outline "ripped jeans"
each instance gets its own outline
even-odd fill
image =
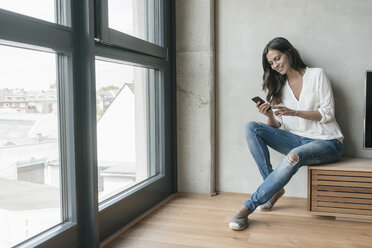
[[[266,202],[278,191],[285,186],[302,165],[317,165],[329,163],[339,160],[342,152],[342,144],[338,139],[328,140],[313,139],[300,136],[284,130],[280,129],[258,122],[248,122],[245,127],[245,136],[251,153],[255,161],[264,180],[263,182],[249,200],[245,201],[243,205],[251,214],[258,206]],[[274,171],[270,161],[270,156],[268,146],[286,156]]]

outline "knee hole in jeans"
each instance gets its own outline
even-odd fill
[[[294,166],[295,165],[299,162],[299,159],[297,155],[293,152],[289,153],[291,154],[288,154],[286,158],[287,160],[290,164],[290,165]]]

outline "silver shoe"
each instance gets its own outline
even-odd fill
[[[243,230],[247,228],[248,224],[248,218],[242,215],[238,212],[230,219],[229,224],[229,228],[233,230]]]

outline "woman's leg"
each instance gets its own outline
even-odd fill
[[[264,179],[273,171],[272,168],[268,146],[281,153],[286,154],[293,149],[301,145],[302,137],[291,133],[287,131],[283,130],[258,122],[248,122],[245,127],[245,137],[250,151],[258,167],[263,179]]]
[[[250,199],[243,204],[244,208],[247,209],[248,213],[252,213],[258,206],[268,201],[272,195],[285,186],[302,165],[314,165],[330,163],[336,161],[340,158],[342,151],[342,143],[337,140],[312,140],[306,139],[308,143],[292,149],[277,168],[267,177]]]

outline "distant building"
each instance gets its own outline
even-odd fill
[[[100,196],[106,197],[119,188],[132,186],[136,181],[136,160],[135,120],[135,106],[134,83],[125,83],[123,87],[115,93],[98,120],[97,125],[97,152],[99,173],[98,178],[99,190]],[[106,95],[100,99],[108,99],[108,95]],[[97,105],[98,103],[98,92],[97,94]]]
[[[97,91],[96,97],[97,111],[97,115],[100,116],[101,116],[111,103],[118,93],[119,89],[111,89],[109,90],[105,89],[101,89]]]
[[[52,89],[44,91],[26,91],[23,89],[11,89],[5,88],[0,90],[0,111],[4,112],[8,112],[15,111],[25,113],[49,113],[56,112],[57,108],[57,97],[56,90]]]

